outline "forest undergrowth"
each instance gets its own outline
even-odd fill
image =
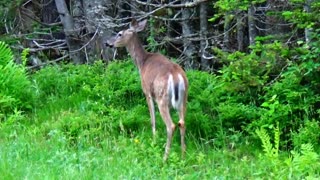
[[[224,65],[218,72],[211,73],[194,70],[186,70],[190,86],[186,121],[187,131],[187,154],[183,160],[180,155],[179,133],[176,132],[168,162],[162,161],[166,136],[164,125],[158,113],[156,114],[157,124],[157,138],[152,138],[150,119],[145,99],[140,86],[139,74],[130,59],[112,62],[107,65],[100,61],[90,65],[57,65],[47,66],[36,72],[28,72],[24,66],[15,64],[11,50],[4,43],[0,43],[0,59],[0,105],[0,173],[3,179],[98,179],[102,178],[113,179],[192,179],[196,178],[217,179],[266,179],[311,179],[320,177],[319,149],[320,145],[319,122],[319,61],[317,55],[320,51],[319,46],[307,49],[301,48],[294,51],[276,42],[268,45],[256,45],[249,54],[237,52],[229,54],[216,50]],[[172,112],[173,118],[177,119],[176,113]],[[26,52],[21,59],[26,59]],[[290,58],[298,56],[299,60]]]

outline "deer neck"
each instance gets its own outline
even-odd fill
[[[135,63],[139,70],[140,73],[141,71],[141,69],[146,59],[147,52],[146,52],[141,43],[137,35],[134,35],[132,38],[132,39],[128,45],[127,44],[127,49],[131,56],[134,60]]]

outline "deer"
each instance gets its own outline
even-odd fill
[[[188,80],[185,71],[177,64],[171,61],[166,57],[159,53],[152,53],[145,50],[138,36],[138,33],[144,30],[147,23],[147,19],[139,22],[133,18],[128,29],[122,30],[112,37],[107,40],[106,45],[113,48],[124,47],[127,49],[139,71],[141,82],[143,92],[146,98],[149,111],[151,117],[151,121],[153,137],[156,136],[155,110],[154,101],[156,101],[160,114],[166,126],[167,138],[163,159],[165,162],[168,158],[172,141],[173,134],[175,130],[176,126],[171,117],[170,112],[172,108],[177,110],[179,118],[178,124],[180,131],[182,157],[184,157],[186,151],[185,138],[186,129],[185,120],[188,86]]]

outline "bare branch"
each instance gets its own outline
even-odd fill
[[[75,50],[71,50],[68,52],[73,53],[80,51],[91,43],[95,38],[98,33],[99,29],[100,28],[97,28],[94,34],[88,42],[80,48]]]
[[[66,46],[66,41],[64,40],[55,41],[44,44],[39,44],[36,40],[32,40],[32,41],[37,47],[42,48],[48,48],[52,49],[64,46],[65,44]],[[60,44],[57,44],[55,43],[59,43],[60,41]],[[55,44],[57,45],[52,45]]]
[[[61,22],[51,23],[50,24],[44,23],[37,19],[31,16],[27,13],[22,13],[23,15],[42,25],[48,27],[57,26],[58,25],[62,25],[62,23]],[[27,11],[31,11],[23,7],[20,8]]]
[[[49,64],[55,63],[59,61],[63,60],[69,56],[69,54],[67,54],[63,56],[51,61],[49,61],[45,63],[40,64],[28,67],[26,68],[29,70],[30,70],[40,67],[45,66]]]
[[[284,66],[282,68],[280,72],[275,78],[265,85],[265,86],[269,86],[273,84],[280,78],[284,71],[290,64],[289,63]]]
[[[139,0],[135,0],[137,3],[142,5],[155,7],[158,8],[162,8],[160,9],[165,8],[192,8],[203,2],[205,2],[208,0],[196,0],[192,2],[190,2],[179,4],[173,4],[179,1],[176,1],[178,0],[168,3],[170,4],[154,4],[146,2],[143,2]]]

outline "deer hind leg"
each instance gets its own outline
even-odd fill
[[[156,135],[156,129],[155,118],[155,114],[154,103],[152,98],[151,95],[146,95],[147,102],[150,114],[151,119],[152,131],[154,139]]]
[[[185,134],[186,128],[184,119],[185,113],[185,109],[184,105],[181,105],[178,110],[179,114],[179,120],[178,125],[180,130],[181,142],[182,157],[186,156],[185,155],[186,148],[185,141]]]
[[[167,134],[167,140],[166,144],[164,157],[164,161],[166,161],[169,155],[172,139],[175,128],[175,124],[172,121],[170,114],[170,110],[168,104],[164,103],[160,101],[158,104],[160,113],[163,120],[166,126]]]

